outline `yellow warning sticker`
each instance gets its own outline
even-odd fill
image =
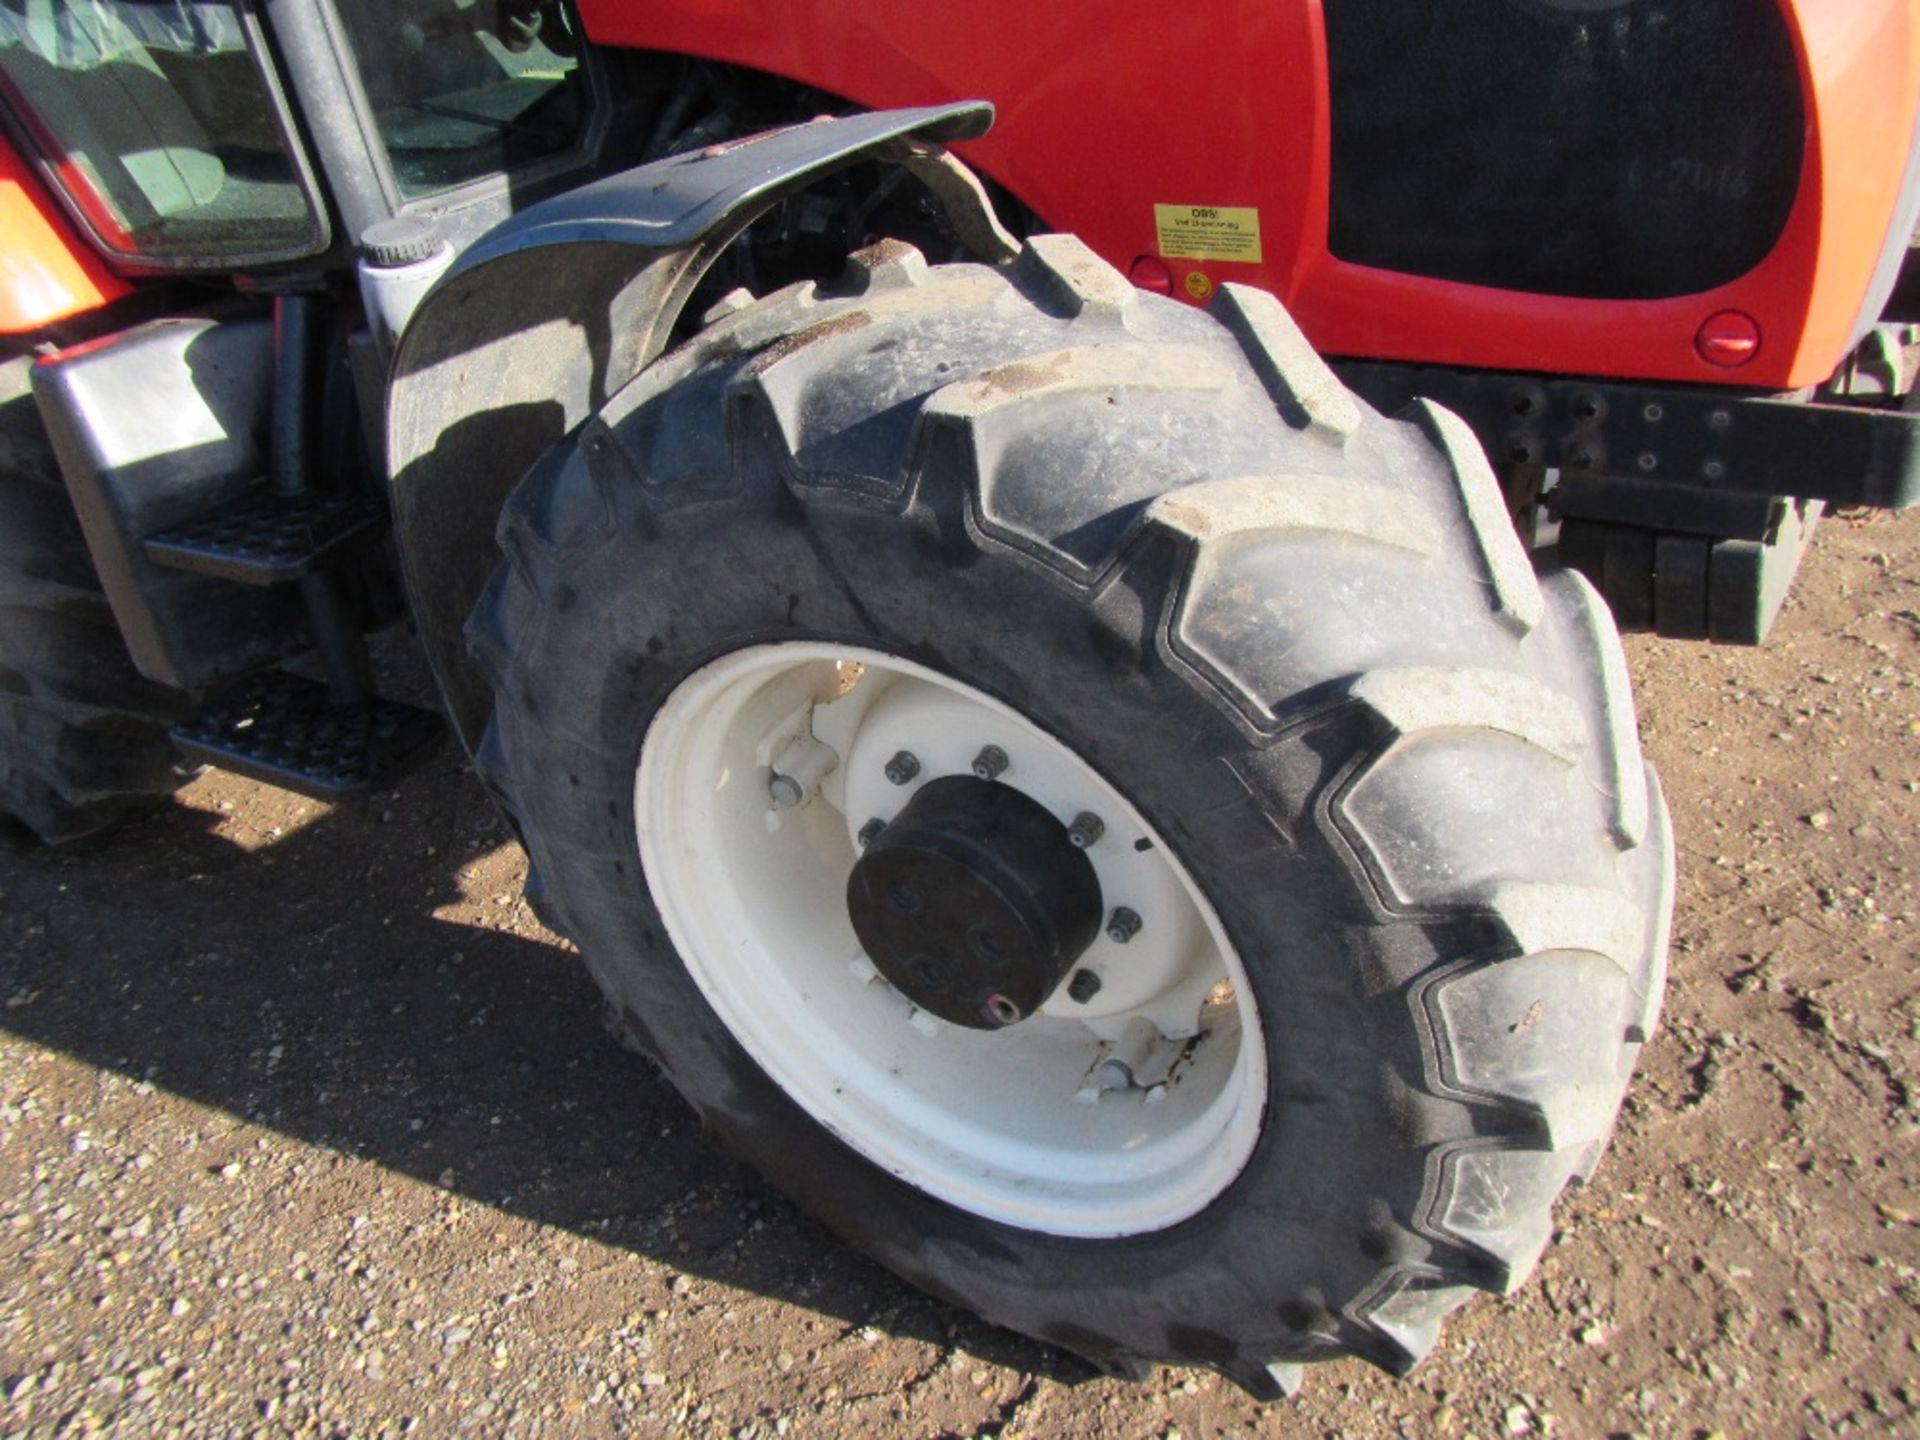
[[[1255,208],[1155,204],[1159,253],[1164,256],[1258,264],[1262,259],[1259,213]]]

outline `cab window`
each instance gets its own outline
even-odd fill
[[[335,0],[400,193],[408,200],[447,191],[485,177],[517,171],[570,150],[579,138],[587,111],[586,78],[579,64],[578,30],[569,8],[555,0]]]
[[[49,172],[107,250],[132,258],[183,265],[255,262],[309,255],[325,248],[328,234],[279,97],[269,87],[251,11],[227,0],[0,0],[0,97]]]

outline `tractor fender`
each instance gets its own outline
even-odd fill
[[[503,502],[534,460],[579,426],[661,352],[696,284],[724,249],[772,205],[846,165],[882,154],[912,165],[950,209],[967,205],[962,190],[926,146],[982,136],[993,122],[992,106],[975,102],[818,120],[650,163],[531,206],[476,240],[424,297],[399,340],[388,382],[386,444],[394,534],[414,619],[450,719],[471,754],[492,704],[486,682],[467,657],[462,627],[498,559],[493,527]],[[1004,240],[990,218],[974,214],[973,229]]]

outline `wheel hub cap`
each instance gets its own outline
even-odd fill
[[[867,848],[849,876],[846,896],[850,919],[866,954],[887,980],[920,1007],[952,1024],[993,1030],[1015,1023],[1039,1010],[1098,934],[1103,912],[1101,888],[1092,864],[1054,814],[1015,788],[967,776],[948,776],[928,782]]]

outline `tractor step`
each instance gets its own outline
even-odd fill
[[[288,497],[266,488],[256,488],[205,513],[146,538],[144,551],[155,564],[259,586],[295,581],[322,568],[353,547],[377,536],[385,519],[373,503],[363,497],[308,493]]]
[[[188,758],[321,800],[337,800],[393,785],[428,757],[446,728],[439,713],[379,697],[352,705],[335,705],[324,684],[282,671],[266,671],[216,695],[203,710],[172,728],[173,741]]]

